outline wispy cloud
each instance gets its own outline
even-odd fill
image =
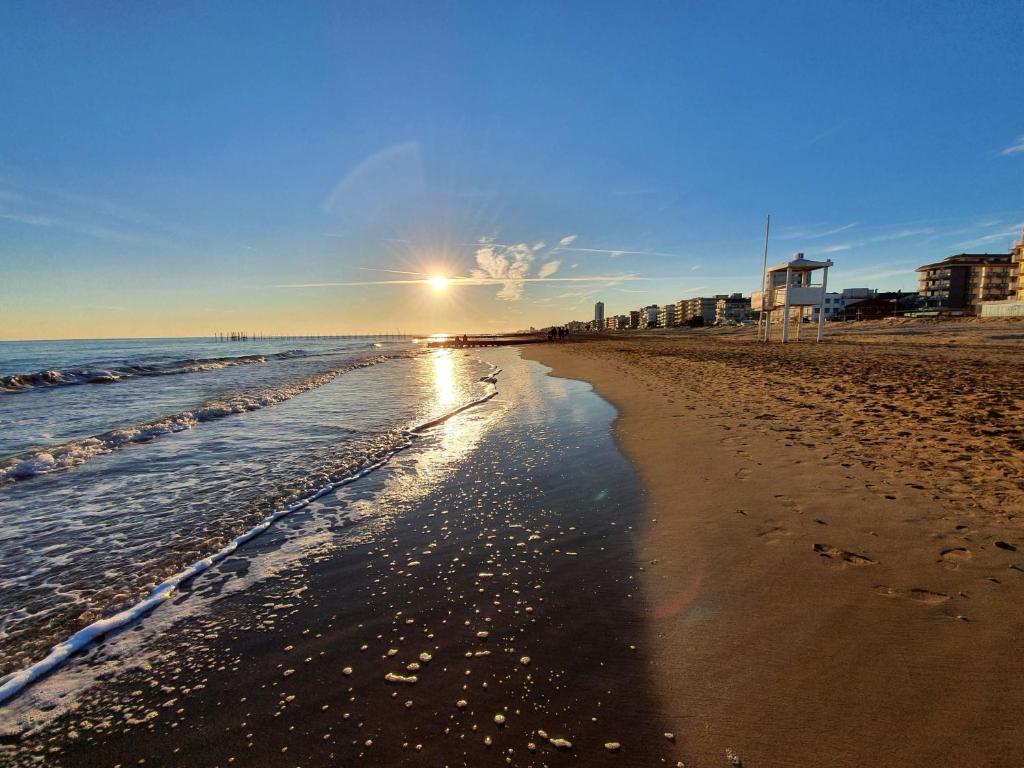
[[[1011,155],[1024,152],[1024,135],[1017,137],[1016,143],[1012,144],[1001,151],[1000,154],[1004,156]]]
[[[524,285],[523,279],[527,277],[530,267],[536,256],[536,252],[544,248],[545,244],[541,242],[531,246],[523,243],[507,246],[487,244],[477,248],[475,255],[477,266],[471,273],[474,278],[500,281],[502,286],[497,295],[498,299],[512,301],[522,298]]]
[[[514,278],[510,281],[522,283],[600,283],[611,284],[624,281],[648,281],[656,279],[632,274],[619,274],[617,275],[594,275],[567,277],[530,277]],[[429,277],[419,279],[404,279],[365,281],[332,281],[303,283],[277,284],[269,286],[275,288],[313,288],[385,285],[429,285]],[[448,277],[451,286],[472,286],[503,285],[510,282],[508,277],[500,278],[473,276],[469,277]]]
[[[124,205],[104,199],[62,190],[34,187],[24,193],[0,189],[0,219],[30,226],[59,228],[68,232],[99,239],[167,246],[171,244],[163,235],[179,238],[192,235],[185,230]]]
[[[820,132],[810,139],[807,143],[808,146],[815,144],[840,130],[843,127],[840,125],[836,125]]]
[[[539,278],[545,278],[554,275],[558,270],[561,264],[561,260],[552,260],[542,265],[538,273]]]
[[[786,228],[780,231],[777,239],[784,240],[794,240],[798,239],[803,240],[817,239],[831,236],[851,229],[857,226],[857,221],[840,226],[822,230],[821,227],[828,225],[806,225]]]
[[[845,251],[850,250],[853,246],[850,244],[837,244],[822,248],[820,251],[822,253],[833,253]]]
[[[632,250],[628,249],[606,248],[567,247],[560,250],[574,252],[604,254],[608,255],[613,258],[626,255],[660,256],[678,258],[687,258],[680,254],[656,251]]]
[[[652,256],[657,256],[675,258],[690,258],[681,254],[668,252],[622,248],[577,247],[572,245],[578,238],[575,234],[562,237],[557,244],[550,249],[549,255],[554,255],[561,252],[601,254],[614,258],[625,255]],[[481,237],[475,242],[469,242],[455,243],[456,246],[478,248],[482,246],[492,246],[498,248],[514,248],[521,244],[500,243],[489,237]],[[546,247],[544,243],[539,243],[540,248]]]
[[[983,235],[973,239],[964,241],[954,244],[954,248],[960,248],[976,246],[994,242],[1005,241],[1008,247],[1013,239],[1020,234],[1024,224],[1019,223],[1010,227],[994,232]]]
[[[32,226],[42,226],[46,227],[57,226],[63,223],[59,218],[51,216],[40,215],[16,212],[0,213],[0,219],[2,219]]]
[[[920,264],[916,261],[900,261],[869,265],[854,269],[843,269],[837,266],[834,270],[834,279],[840,283],[846,283],[848,288],[850,282],[857,282],[868,283],[893,277],[904,277],[916,283],[917,277],[914,270]],[[830,284],[833,280],[833,275],[830,273]]]
[[[884,242],[922,235],[927,235],[934,234],[936,230],[933,228],[910,228],[896,231],[867,238],[866,242],[876,243],[879,242]]]

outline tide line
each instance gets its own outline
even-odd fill
[[[54,646],[46,657],[19,671],[13,672],[0,680],[0,707],[4,705],[27,687],[60,667],[75,653],[101,637],[141,619],[172,597],[179,586],[214,566],[248,542],[265,532],[280,519],[308,506],[312,502],[337,489],[360,479],[385,465],[398,453],[412,446],[413,439],[429,428],[436,426],[469,409],[487,402],[497,394],[495,382],[491,382],[491,391],[443,416],[416,426],[403,432],[407,439],[390,450],[380,459],[364,465],[352,474],[325,486],[308,496],[272,513],[218,551],[198,561],[154,587],[144,599],[132,606],[112,616],[98,620],[79,630],[66,640]],[[501,371],[492,365],[491,379]]]

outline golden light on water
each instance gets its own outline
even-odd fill
[[[434,372],[434,385],[438,402],[444,409],[456,405],[458,394],[455,378],[455,364],[451,350],[444,349],[435,351],[433,360]]]

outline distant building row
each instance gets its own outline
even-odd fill
[[[573,321],[568,324],[570,331],[618,330],[662,328],[708,325],[728,325],[752,322],[757,316],[751,308],[751,298],[735,293],[679,300],[673,304],[651,305],[623,314],[605,316],[603,302],[596,302],[594,322]],[[876,289],[854,288],[825,294],[824,307],[826,320],[869,319],[891,316],[896,313],[909,311],[916,307],[917,293],[879,293]],[[817,322],[819,307],[809,308],[806,318],[813,322]]]
[[[748,321],[753,318],[750,298],[737,294],[697,297],[662,305],[648,305],[624,314],[605,316],[603,301],[596,303],[593,323],[585,323],[578,321],[571,322],[567,325],[572,331],[589,330],[619,330],[675,327],[693,325],[730,324]]]

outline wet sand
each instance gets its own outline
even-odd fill
[[[523,354],[553,367],[553,375],[588,381],[621,412],[613,431],[649,493],[640,552],[645,565],[647,643],[654,663],[655,691],[663,718],[674,723],[686,765],[728,765],[733,756],[747,766],[998,766],[1016,764],[1024,750],[1020,716],[1024,699],[1024,409],[1024,323],[879,323],[848,324],[822,344],[758,345],[751,331],[684,331],[524,349]]]
[[[615,447],[608,428],[615,411],[580,384],[547,377],[541,366],[519,362],[513,349],[488,354],[503,367],[497,399],[442,424],[428,440],[444,458],[437,470],[425,449],[409,452],[353,489],[345,503],[372,506],[376,514],[358,525],[341,524],[316,537],[307,530],[319,513],[296,514],[184,590],[177,603],[213,598],[212,609],[179,622],[119,667],[113,640],[90,652],[77,665],[104,664],[100,682],[74,698],[72,709],[36,731],[8,732],[0,749],[0,765],[119,766],[541,765],[676,765],[679,745],[665,736],[672,728],[658,713],[644,628],[646,608],[636,545],[642,510],[640,487],[630,464]],[[289,542],[314,541],[301,561],[230,595],[229,586]],[[472,420],[496,419],[461,459],[452,459]]]

